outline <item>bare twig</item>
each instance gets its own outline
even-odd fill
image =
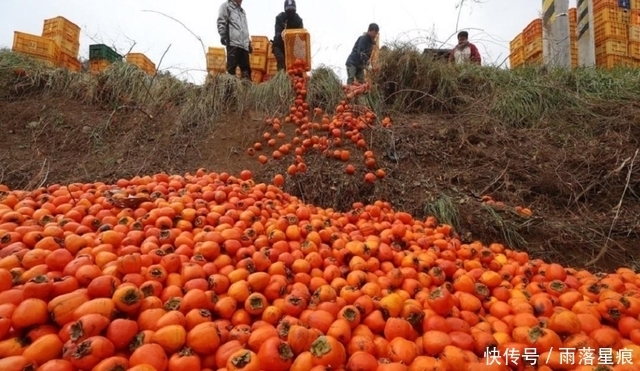
[[[156,70],[149,83],[149,85],[146,90],[147,90],[147,94],[145,97],[144,102],[146,103],[151,96],[151,88],[152,88],[156,78],[158,76],[158,72],[160,69],[160,67],[164,58],[168,52],[172,45],[170,43],[163,53],[157,65],[156,66]],[[157,101],[154,103],[158,103]],[[150,118],[153,118],[150,116],[149,114]]]
[[[633,161],[631,157],[627,157],[629,158],[624,159],[620,166],[613,170],[603,177],[598,181],[595,181],[587,186],[578,195],[574,197],[573,202],[574,203],[580,199],[595,186],[604,182],[614,175],[620,172],[624,168],[628,161]],[[635,160],[635,155],[634,158]],[[628,187],[628,182],[627,185]]]
[[[488,185],[482,190],[480,194],[481,196],[486,194],[486,192],[502,178],[505,174],[509,167],[509,163],[508,161],[503,171]]]
[[[206,59],[207,49],[201,37],[197,35],[182,22],[175,18],[171,16],[161,12],[153,10],[141,10],[144,12],[149,12],[158,14],[166,17],[178,23],[179,24],[195,37],[200,43],[202,47],[203,52]]]
[[[127,52],[127,53],[124,54],[124,56],[125,56],[131,53],[131,52],[136,45],[137,44],[134,40],[131,46]]]
[[[619,201],[616,207],[616,211],[609,230],[606,241],[595,258],[590,261],[586,263],[587,266],[592,265],[599,261],[608,251],[609,243],[614,226],[619,216],[622,206],[625,195],[629,187],[634,163],[640,149],[636,149],[633,157],[629,165],[629,168],[626,179],[626,183]]]

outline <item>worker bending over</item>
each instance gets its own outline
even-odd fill
[[[365,79],[364,74],[365,69],[370,69],[370,60],[375,44],[376,37],[378,36],[379,30],[379,26],[375,23],[370,23],[367,33],[366,33],[358,38],[346,62],[347,73],[348,77],[347,81],[347,85],[352,85],[356,81],[359,83],[364,83]]]

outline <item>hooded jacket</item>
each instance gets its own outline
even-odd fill
[[[304,27],[302,18],[298,14],[297,12],[291,13],[287,13],[286,10],[287,7],[292,7],[294,10],[296,6],[295,1],[289,0],[285,2],[285,11],[277,15],[275,21],[275,35],[273,41],[273,45],[277,47],[284,48],[284,41],[282,38],[282,32],[287,29],[303,29]]]
[[[237,47],[249,51],[251,42],[246,15],[245,11],[233,0],[227,0],[220,7],[217,22],[217,27],[220,37],[226,37],[228,41],[228,46]]]

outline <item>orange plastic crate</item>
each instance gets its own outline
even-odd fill
[[[61,56],[59,47],[54,41],[40,36],[14,31],[14,37],[12,51],[30,56],[43,61],[52,66],[58,64]]]
[[[525,60],[525,55],[523,46],[517,50],[511,52],[509,57],[510,67],[512,69],[516,68],[524,64]]]
[[[93,60],[89,60],[89,70],[90,72],[95,74],[103,72],[112,64],[110,61],[102,59],[97,59]]]
[[[310,35],[306,29],[295,29],[293,30],[285,30],[284,35],[286,66],[293,66],[294,62],[299,59],[305,62],[308,72],[311,68],[311,44]]]
[[[631,10],[640,10],[640,0],[631,0]]]
[[[640,42],[640,26],[634,25],[630,25],[628,29],[628,40],[631,41]]]
[[[209,47],[206,57],[207,61],[207,71],[217,71],[222,72],[226,71],[226,49],[223,47]]]
[[[595,3],[593,11],[593,23],[597,28],[597,25],[607,22],[621,23],[625,24],[630,22],[630,17],[632,17],[629,11],[620,8],[616,5],[603,5],[599,3]]]
[[[250,55],[250,61],[251,69],[256,71],[265,72],[267,68],[267,56],[266,52],[261,54],[258,54],[254,51],[255,52]]]
[[[571,24],[575,25],[577,22],[577,10],[575,7],[569,9],[568,12],[570,24]]]
[[[61,53],[60,63],[60,67],[68,69],[74,72],[81,72],[82,68],[82,64],[81,63],[76,57],[63,53]]]
[[[59,34],[43,36],[54,41],[60,48],[61,52],[74,57],[77,58],[79,52],[80,46],[79,42],[73,40],[67,37],[65,34],[59,33]]]
[[[597,44],[599,40],[613,39],[618,40],[627,40],[628,36],[628,26],[624,24],[620,23],[608,22],[603,22],[595,25],[594,30],[594,37]]]
[[[266,74],[269,75],[273,76],[273,75],[277,74],[278,70],[277,69],[277,62],[276,58],[272,56],[267,56],[267,61]]]
[[[622,67],[634,66],[634,61],[629,57],[624,57],[616,55],[596,54],[596,66],[599,67],[609,69],[613,68],[617,66]]]
[[[59,16],[54,18],[45,20],[43,26],[42,36],[50,38],[60,35],[64,38],[72,42],[79,43],[80,37],[81,28],[75,24],[63,17]]]
[[[542,38],[539,38],[525,45],[524,50],[526,60],[527,59],[531,58],[530,57],[542,52],[543,46],[543,42]]]
[[[510,43],[510,50],[515,51],[513,50],[518,50],[518,49],[523,47],[524,45],[524,35],[523,33],[519,33]]]
[[[145,72],[150,75],[155,75],[156,71],[156,67],[154,63],[145,55],[141,53],[129,53],[126,57],[126,61],[131,64],[135,65],[142,69]]]
[[[543,60],[543,56],[542,52],[540,52],[538,53],[529,57],[525,59],[525,65],[535,65],[542,64]]]
[[[613,6],[618,7],[618,0],[593,0],[593,4],[594,8],[605,6]]]
[[[624,57],[628,56],[628,42],[624,41],[616,40],[607,40],[600,43],[596,43],[596,47],[595,50],[596,54],[605,55],[615,55]]]
[[[525,45],[531,43],[532,41],[542,37],[542,19],[538,18],[531,22],[522,32],[523,36],[523,41]]]
[[[629,56],[630,57],[636,59],[640,59],[640,42],[629,42],[628,46]]]
[[[251,42],[253,50],[253,53],[264,54],[268,53],[269,51],[269,43],[270,45],[269,38],[266,36],[251,36]]]
[[[629,13],[629,23],[633,25],[640,25],[640,9],[636,10],[631,10]]]

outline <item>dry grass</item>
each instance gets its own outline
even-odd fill
[[[422,56],[422,52],[410,45],[394,44],[380,56],[381,70],[373,79],[385,94],[384,104],[387,110],[406,113],[443,112],[481,116],[512,127],[529,127],[547,119],[561,117],[573,117],[579,122],[592,117],[611,116],[611,108],[626,104],[631,108],[640,108],[640,90],[636,88],[640,82],[640,69],[620,68],[609,70],[582,68],[572,70],[558,69],[548,69],[544,67],[525,67],[513,70],[472,65],[462,66],[428,59]]]

